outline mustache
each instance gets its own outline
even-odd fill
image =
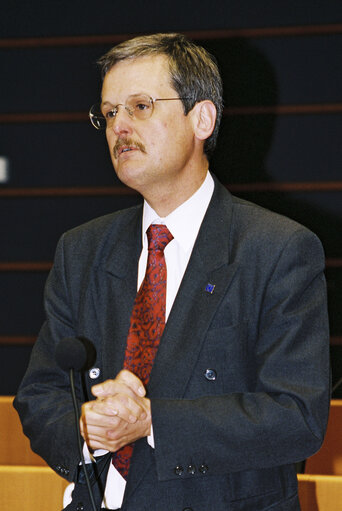
[[[146,153],[146,151],[145,147],[141,142],[133,140],[134,139],[118,139],[115,144],[113,148],[113,153],[115,158],[119,157],[119,152],[122,147],[125,146],[131,147],[139,150],[144,153]]]

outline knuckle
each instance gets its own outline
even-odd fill
[[[108,431],[107,429],[106,435],[107,439],[108,439],[113,442],[117,442],[120,438],[120,434],[119,433],[117,430],[109,429]]]
[[[117,428],[119,425],[121,421],[120,418],[119,418],[115,416],[116,417],[111,417],[109,423],[110,421],[110,427],[113,427]]]
[[[104,392],[110,392],[110,391],[114,384],[115,386],[115,380],[109,379],[111,380],[107,380],[102,384],[102,388],[106,391]]]
[[[126,378],[128,373],[130,372],[125,369],[123,369],[117,374],[116,379],[117,380],[124,379]]]
[[[129,403],[128,397],[127,396],[123,394],[119,394],[118,397],[118,399],[119,403],[125,406],[127,406]]]

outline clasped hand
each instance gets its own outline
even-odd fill
[[[108,380],[92,387],[92,392],[96,399],[83,404],[80,422],[81,433],[88,446],[93,450],[103,449],[114,452],[124,446],[150,434],[151,428],[151,411],[150,400],[145,397],[146,391],[140,379],[128,370],[122,370],[114,380]]]

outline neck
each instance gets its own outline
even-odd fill
[[[203,183],[206,177],[208,168],[208,162],[206,158],[200,163],[202,164],[191,172],[187,173],[169,182],[163,184],[163,186],[157,186],[152,189],[147,190],[143,195],[145,199],[148,203],[161,218],[166,217],[182,204],[188,200],[200,187]]]

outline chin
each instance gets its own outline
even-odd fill
[[[116,173],[118,178],[122,183],[131,188],[139,192],[142,187],[143,189],[146,185],[146,178],[144,169],[130,168],[122,168],[120,165],[117,169],[115,168]]]

